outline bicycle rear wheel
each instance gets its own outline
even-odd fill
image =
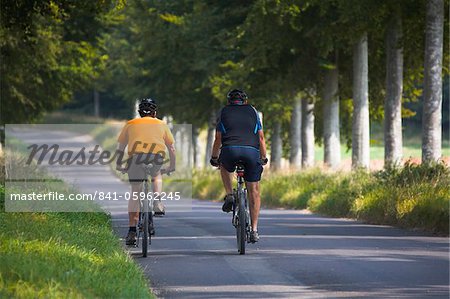
[[[152,234],[151,230],[153,229],[154,231],[154,225],[153,208],[153,197],[151,201],[150,199],[148,202],[149,206],[148,216],[149,220],[148,231],[148,244],[151,245]]]
[[[245,194],[242,190],[238,190],[237,194],[238,206],[238,222],[236,228],[237,241],[238,251],[241,255],[245,254],[246,238],[246,220],[245,199]]]

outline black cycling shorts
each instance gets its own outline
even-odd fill
[[[141,182],[149,176],[153,177],[157,176],[164,162],[164,158],[160,154],[144,153],[135,154],[129,158],[127,168],[128,177],[130,182]],[[146,171],[145,166],[149,165],[151,164],[148,175],[146,175]]]
[[[260,181],[263,168],[260,157],[260,151],[254,147],[248,146],[227,146],[222,148],[219,159],[222,166],[229,172],[234,172],[235,170],[236,162],[241,160],[245,171],[244,176],[245,181],[250,182],[256,182]]]

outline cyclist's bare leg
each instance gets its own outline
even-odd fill
[[[253,231],[257,231],[259,213],[261,200],[260,199],[260,189],[259,182],[246,182],[246,185],[249,197],[249,203],[251,219],[252,224],[251,222],[252,229]]]
[[[153,192],[157,192],[159,195],[162,192],[162,176],[160,172],[159,171],[158,175],[152,178],[152,188]],[[157,196],[159,197],[161,196]]]
[[[137,197],[132,195],[136,193],[139,197],[139,194],[142,190],[142,183],[131,183],[131,196],[129,201],[128,202],[129,225],[130,227],[135,226],[136,226],[139,219],[139,200],[132,200]]]
[[[162,176],[160,172],[154,177],[152,177],[152,187],[153,195],[152,197],[154,198],[153,207],[154,212],[160,215],[161,213],[165,214],[165,209],[163,204],[162,203],[161,199],[162,195],[161,196],[162,188]]]
[[[232,171],[231,173],[227,171],[224,167],[220,167],[220,170],[223,184],[226,191],[226,194],[232,194],[232,185],[233,177],[234,173]]]

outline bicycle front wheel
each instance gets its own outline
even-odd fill
[[[142,251],[143,257],[147,257],[148,249],[148,239],[149,235],[148,224],[149,223],[148,218],[148,212],[144,212],[143,215],[143,228],[142,247]]]
[[[236,229],[237,241],[238,251],[241,255],[245,254],[246,238],[246,220],[245,199],[245,194],[242,190],[238,190],[237,194],[238,204],[238,226],[237,224]]]
[[[147,257],[149,240],[149,202],[147,198],[143,198],[145,199],[141,199],[143,204],[143,208],[142,212],[143,218],[143,230],[142,247],[142,251],[143,257]],[[145,197],[148,192],[148,182],[144,182],[143,191],[144,191]]]

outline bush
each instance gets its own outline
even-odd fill
[[[216,200],[221,199],[225,196],[225,192],[220,176],[220,172],[213,170],[202,170],[198,171],[194,171],[193,176],[192,190],[194,198]]]
[[[352,210],[355,217],[366,220],[370,222],[396,225],[415,228],[425,229],[432,232],[449,234],[449,213],[450,191],[448,186],[450,186],[450,172],[448,167],[444,163],[430,164],[423,164],[419,165],[410,163],[406,163],[404,167],[400,168],[393,168],[378,172],[373,175],[376,180],[376,188],[368,191],[356,198]]]
[[[373,185],[373,179],[367,172],[359,171],[352,174],[338,174],[330,176],[333,178],[330,185],[308,201],[308,208],[312,211],[336,217],[354,217],[351,210],[354,199],[362,195],[368,187]]]

